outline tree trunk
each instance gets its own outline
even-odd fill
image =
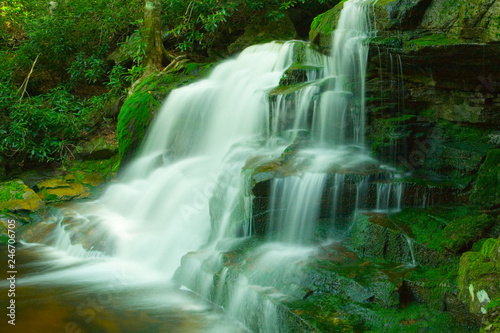
[[[162,60],[167,53],[162,42],[161,19],[161,6],[159,0],[146,0],[145,3],[144,26],[144,37],[147,43],[146,50],[146,59],[145,64],[147,72],[159,71],[163,68],[163,64]]]

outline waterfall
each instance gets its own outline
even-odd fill
[[[315,52],[304,42],[270,43],[247,48],[238,57],[220,63],[206,79],[172,91],[159,112],[137,157],[127,168],[120,182],[110,186],[101,199],[87,205],[82,219],[99,224],[110,241],[106,255],[141,265],[194,290],[202,296],[223,306],[225,310],[252,329],[267,332],[276,332],[285,325],[276,304],[286,294],[296,298],[304,297],[304,291],[297,287],[285,285],[288,280],[298,280],[301,273],[301,264],[317,250],[313,245],[319,219],[325,219],[344,236],[349,230],[359,209],[399,209],[402,186],[379,182],[374,207],[367,207],[370,183],[376,177],[388,182],[394,177],[370,156],[365,146],[365,80],[368,51],[366,39],[372,34],[366,13],[372,0],[350,0],[345,2],[334,34],[331,55],[327,56]],[[249,240],[253,229],[253,171],[244,169],[252,158],[262,164],[273,163],[287,170],[275,171],[269,182],[267,237],[248,253],[249,260],[239,264],[239,277],[225,266],[225,253]],[[310,67],[306,71],[306,79],[285,93],[273,92],[297,58]]]

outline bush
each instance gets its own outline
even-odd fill
[[[31,160],[42,161],[49,161],[62,158],[71,152],[70,148],[98,122],[103,118],[99,116],[94,100],[81,100],[69,93],[66,87],[60,86],[46,94],[24,99],[19,102],[17,94],[15,101],[10,101],[8,114],[1,119],[0,136],[0,154],[8,156],[21,155]]]

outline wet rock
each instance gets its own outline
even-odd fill
[[[190,83],[196,79],[206,74],[205,70],[196,75],[188,74],[156,73],[144,79],[136,87],[133,93],[125,100],[118,116],[117,131],[117,136],[119,151],[119,157],[123,167],[130,159],[142,141],[153,116],[157,111],[163,101],[170,93],[174,89]]]
[[[233,54],[241,51],[245,48],[252,45],[270,42],[276,40],[288,41],[295,38],[297,34],[295,30],[294,26],[289,17],[286,15],[277,20],[271,20],[266,17],[259,16],[255,18],[246,26],[243,34],[233,43],[228,48],[228,53]]]
[[[17,211],[24,210],[33,212],[45,207],[44,203],[40,197],[20,180],[7,181],[9,182],[0,183],[0,211],[6,210],[9,211]]]
[[[443,229],[443,247],[451,251],[456,253],[469,247],[483,235],[484,235],[487,229],[493,225],[494,221],[493,217],[483,214],[482,215],[465,217],[453,220]]]
[[[380,258],[401,263],[412,264],[412,255],[410,245],[410,241],[409,237],[399,230],[397,228],[385,214],[359,214],[355,222],[351,234],[351,240],[350,244],[357,253],[362,257]]]
[[[428,6],[431,1],[427,0],[401,1],[397,0],[384,0],[375,2],[369,13],[372,22],[376,22],[376,28],[381,34],[384,31],[390,31],[400,29],[413,30],[419,26]],[[325,49],[330,47],[332,38],[331,36],[340,16],[340,13],[344,6],[344,0],[332,9],[316,17],[311,24],[311,29],[309,35],[310,41]]]
[[[361,213],[357,215],[357,219],[352,228],[350,246],[362,257],[380,258],[406,264],[412,264],[414,259],[416,264],[435,267],[455,262],[459,259],[453,252],[458,253],[471,247],[474,242],[487,234],[494,222],[492,218],[486,215],[478,215],[477,210],[472,208],[448,209],[436,207],[424,209],[407,209],[391,215],[370,213]]]
[[[37,223],[31,224],[22,232],[20,239],[26,242],[33,243],[43,243],[47,244],[53,241],[54,233],[57,228],[58,227],[56,223],[46,222],[41,222]]]
[[[37,188],[40,190],[39,195],[44,201],[49,202],[67,201],[68,200],[85,198],[90,196],[90,189],[80,183],[72,182],[70,179],[69,181],[63,178],[54,178],[47,180],[43,181],[37,184]]]
[[[110,158],[118,152],[118,147],[105,141],[102,137],[96,139],[78,146],[75,150],[75,157],[84,160],[99,160],[106,159]]]
[[[470,197],[471,202],[486,207],[494,207],[500,205],[500,149],[496,149],[488,152],[487,156],[478,173],[477,179]]]
[[[450,313],[457,322],[473,327],[480,325],[480,319],[475,315],[470,313],[467,307],[458,299],[459,290],[456,281],[458,273],[458,264],[452,264],[434,268],[430,268],[421,266],[412,271],[409,276],[405,278],[404,287],[407,291],[407,297],[406,302],[413,301],[426,304],[433,309],[444,312]]]
[[[116,119],[118,115],[123,104],[123,101],[121,97],[115,97],[110,100],[103,106],[104,112],[106,116],[107,117]]]
[[[458,284],[460,291],[459,297],[468,307],[471,312],[480,316],[487,314],[489,310],[495,311],[495,306],[487,307],[491,301],[500,299],[500,284],[497,282],[500,281],[500,238],[498,239],[488,239],[483,245],[480,252],[467,252],[463,254],[460,260],[460,264],[458,280]],[[495,321],[494,317],[489,319]],[[498,319],[498,313],[496,318]]]

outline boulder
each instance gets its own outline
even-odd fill
[[[207,73],[207,70],[198,71],[195,76],[193,69],[201,66],[198,64],[186,64],[186,68],[190,68],[187,74],[156,73],[144,79],[137,86],[134,91],[125,101],[118,116],[117,131],[117,136],[120,160],[123,166],[133,155],[140,145],[146,133],[148,127],[154,115],[165,98],[174,89],[193,82],[195,78],[199,78]]]
[[[443,231],[443,247],[453,252],[458,252],[465,249],[468,245],[469,247],[483,235],[489,227],[493,226],[494,220],[492,217],[482,213],[481,215],[464,217],[456,219],[447,224]]]
[[[494,310],[487,306],[493,300],[500,300],[500,284],[497,282],[500,281],[500,238],[498,239],[489,239],[483,243],[481,250],[478,252],[467,252],[463,254],[460,260],[460,266],[458,279],[458,283],[460,290],[460,298],[469,308],[471,312],[479,315],[483,315],[487,314],[489,309]],[[496,309],[497,313],[496,321],[498,325],[498,309]]]
[[[53,178],[41,182],[36,185],[39,190],[39,195],[45,202],[49,202],[68,201],[68,200],[85,198],[90,196],[90,189],[80,183],[74,182],[71,179],[67,180],[63,178]]]
[[[118,151],[118,147],[115,145],[105,141],[103,137],[98,138],[80,145],[75,149],[75,157],[84,160],[96,160],[107,159],[115,155]]]
[[[45,207],[45,205],[41,198],[21,180],[7,181],[9,182],[0,183],[0,211],[6,210],[9,211],[19,211],[21,210],[33,212]]]

